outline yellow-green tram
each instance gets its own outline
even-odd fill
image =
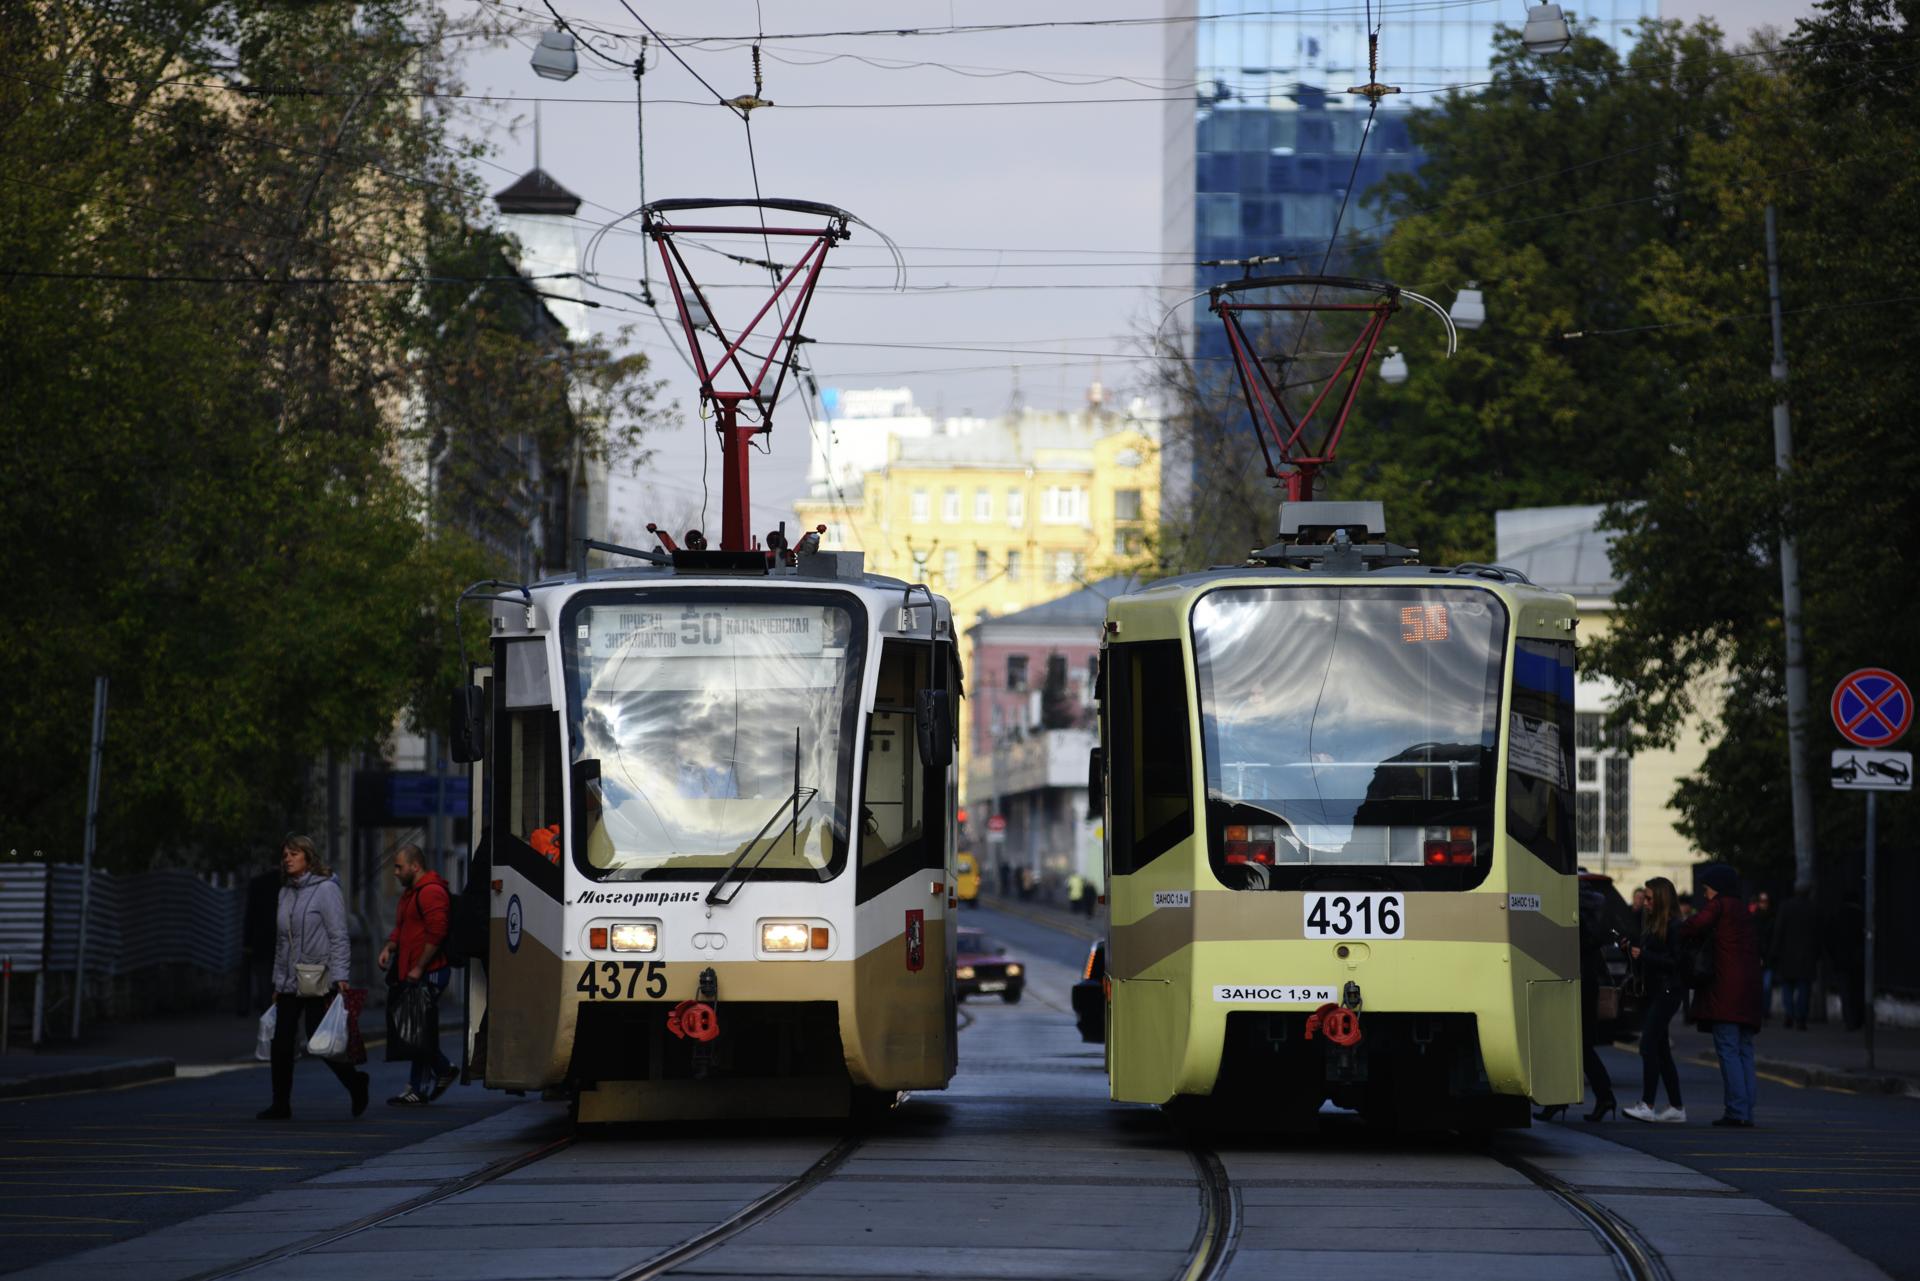
[[[1277,544],[1248,564],[1163,581],[1110,602],[1101,664],[1099,790],[1103,795],[1110,912],[1107,1065],[1113,1099],[1185,1107],[1211,1101],[1215,1120],[1281,1128],[1309,1124],[1326,1099],[1388,1124],[1477,1130],[1527,1124],[1529,1103],[1574,1103],[1582,1097],[1573,790],[1574,601],[1495,567],[1413,565],[1411,552],[1379,541],[1379,504],[1290,504],[1283,517],[1306,542]]]

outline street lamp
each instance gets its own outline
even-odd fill
[[[1538,55],[1551,55],[1563,52],[1572,44],[1573,35],[1560,6],[1552,3],[1543,3],[1529,9],[1525,26],[1522,33],[1522,42],[1528,52]]]
[[[1467,286],[1459,291],[1448,312],[1457,329],[1476,330],[1485,323],[1486,315],[1482,293],[1473,280]]]
[[[539,44],[530,60],[533,70],[541,77],[557,81],[568,81],[577,74],[578,60],[575,37],[563,28],[542,33]]]
[[[1407,381],[1409,374],[1408,363],[1397,347],[1390,347],[1388,353],[1380,364],[1380,377],[1390,385],[1398,385]]]

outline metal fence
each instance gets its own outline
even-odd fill
[[[90,975],[128,976],[150,968],[186,965],[215,974],[230,973],[240,962],[244,889],[218,884],[188,871],[166,870],[120,876],[94,871],[88,905],[86,969]],[[81,908],[81,869],[76,865],[0,864],[0,956],[11,956],[15,973],[72,973],[76,966]]]

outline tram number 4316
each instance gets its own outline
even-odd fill
[[[1305,935],[1310,938],[1404,938],[1404,901],[1399,893],[1310,893],[1305,896]]]
[[[576,986],[576,991],[583,993],[590,999],[632,999],[644,992],[647,997],[659,999],[667,994],[667,980],[664,962],[616,961],[588,962]]]

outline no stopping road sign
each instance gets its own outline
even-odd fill
[[[1856,670],[1845,677],[1835,687],[1831,701],[1831,712],[1836,728],[1849,741],[1863,748],[1882,748],[1898,740],[1909,729],[1913,716],[1913,697],[1906,683],[1888,670],[1870,667]]]

